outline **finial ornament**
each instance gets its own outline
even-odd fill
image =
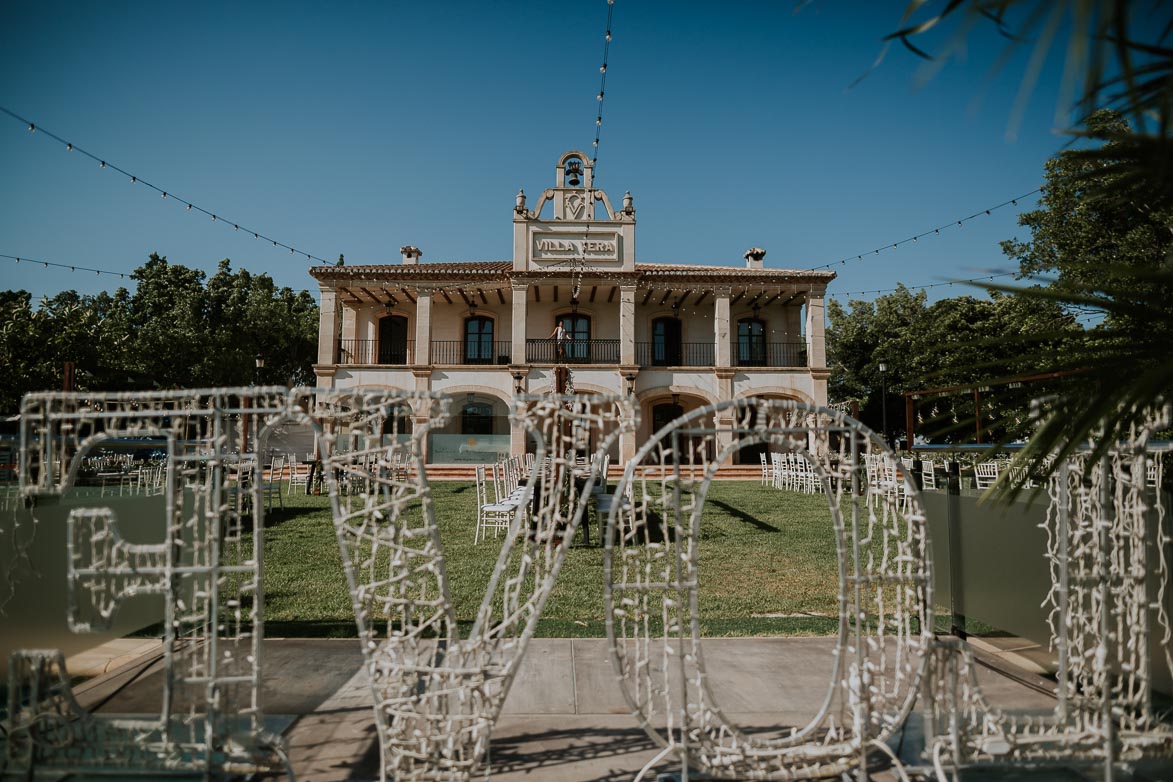
[[[526,210],[526,196],[523,189],[519,189],[516,199],[515,212],[519,214],[525,214]]]

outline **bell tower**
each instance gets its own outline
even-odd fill
[[[525,191],[519,191],[514,208],[514,271],[576,266],[584,270],[597,269],[634,270],[635,252],[635,210],[630,192],[625,195],[622,209],[615,210],[605,192],[593,186],[594,165],[584,152],[572,150],[564,153],[556,163],[554,187],[544,190],[534,210],[527,210]],[[542,217],[548,203],[550,216]]]

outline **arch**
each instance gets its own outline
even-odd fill
[[[697,387],[689,385],[667,384],[669,385],[661,385],[639,391],[635,394],[637,401],[642,405],[653,400],[658,396],[676,394],[694,396],[703,400],[705,405],[717,405],[720,401],[716,396]]]
[[[747,389],[734,394],[734,400],[745,399],[755,397],[787,399],[796,400],[812,406],[818,406],[813,397],[798,389],[792,387],[776,386],[764,386]]]

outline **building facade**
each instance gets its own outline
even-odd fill
[[[613,458],[628,460],[646,436],[677,416],[701,406],[743,397],[791,398],[825,406],[828,397],[823,307],[826,288],[835,273],[764,268],[765,251],[751,247],[742,266],[638,263],[636,259],[634,200],[628,192],[617,208],[603,191],[593,187],[591,161],[584,153],[571,150],[558,159],[554,187],[544,190],[533,210],[519,191],[513,210],[513,256],[512,260],[424,264],[420,248],[403,246],[401,264],[315,267],[310,271],[321,287],[321,316],[317,373],[319,387],[339,389],[388,388],[441,391],[455,396],[450,424],[430,434],[425,448],[430,463],[486,462],[526,450],[523,433],[510,429],[506,408],[513,395],[565,392],[635,395],[642,416],[639,430],[621,440]],[[743,452],[739,460],[758,459]]]

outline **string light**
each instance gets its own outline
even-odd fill
[[[1017,206],[1018,200],[1040,193],[1042,189],[1041,187],[1014,198],[974,213],[968,216],[919,233],[902,240],[895,242],[890,245],[886,244],[874,250],[848,257],[813,267],[807,270],[816,270],[830,268],[835,265],[842,264],[849,260],[862,260],[864,255],[877,255],[883,250],[895,250],[902,244],[918,242],[919,239],[930,235],[939,236],[941,230],[954,227],[962,228],[964,223],[981,216],[991,215],[993,211],[1009,206]]]
[[[614,5],[612,0],[608,0],[608,9],[605,30],[602,64],[600,68],[600,87],[597,95],[598,107],[596,114],[595,135],[593,142],[592,169],[596,179],[598,173],[597,164],[601,133],[601,129],[606,79],[607,75],[610,43],[612,39],[612,26]]]
[[[102,269],[50,262],[43,260],[4,254],[0,254],[0,258],[11,260],[18,264],[24,261],[42,264],[43,268],[55,267],[72,271],[80,270],[93,272],[98,276],[105,274],[119,277],[121,279],[125,279],[129,273],[115,271],[106,269]]]
[[[164,200],[169,196],[184,204],[187,211],[195,210],[212,217],[213,221],[217,221],[217,215],[198,205],[174,195],[174,191],[167,191],[112,163],[106,161],[50,131],[37,127],[34,123],[1,105],[0,112],[27,125],[29,132],[40,130],[43,135],[60,143],[70,152],[74,151],[98,163],[101,169],[109,168],[129,178],[131,184],[140,184],[159,193]],[[329,264],[325,259],[278,241],[253,230],[255,236],[271,241],[274,247],[281,247],[289,249],[291,253],[304,253],[309,259],[317,261],[322,264]]]
[[[1005,272],[962,280],[954,280],[922,285],[912,286],[903,285],[895,288],[828,293],[828,297],[840,297],[854,295],[882,294],[894,292],[902,288],[912,291],[930,289],[945,286],[951,286],[955,284],[962,284],[982,282],[1009,276],[1016,276],[1018,272]]]

